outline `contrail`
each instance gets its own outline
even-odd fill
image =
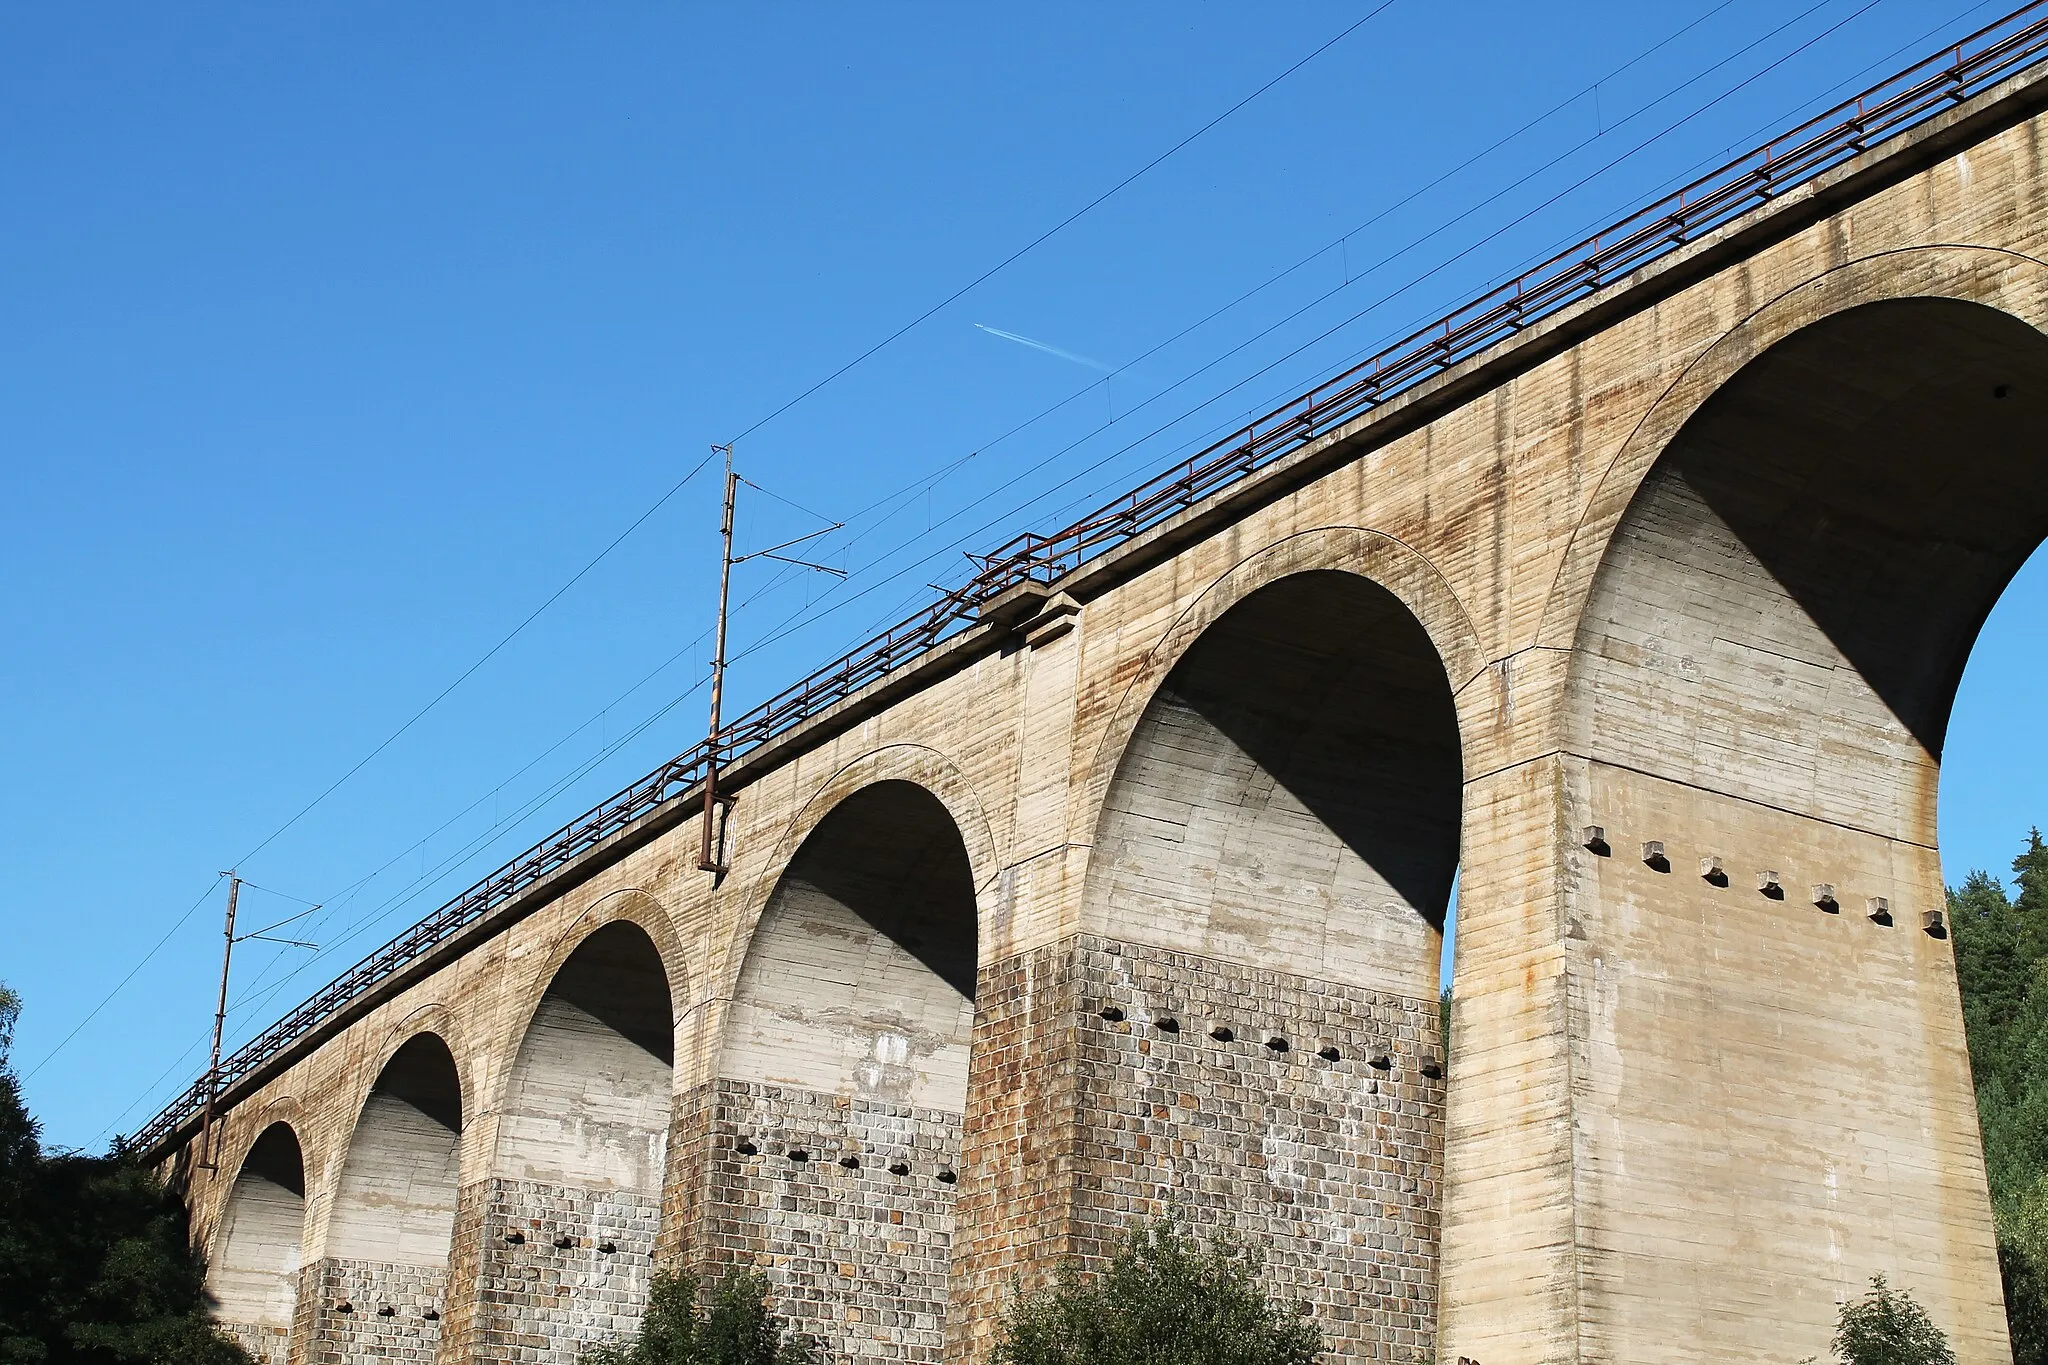
[[[1112,373],[1111,367],[1091,359],[1021,335],[995,328],[976,322],[975,327],[994,336],[1009,340],[1105,373]]]

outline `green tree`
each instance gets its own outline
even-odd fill
[[[1997,1247],[2016,1365],[2048,1365],[2048,848],[2035,828],[2012,866],[2020,895],[2009,898],[2004,884],[1982,871],[1974,871],[1947,895],[1956,963],[1997,1235]]]
[[[1843,1304],[1838,1314],[1837,1329],[1830,1344],[1832,1354],[1845,1365],[1956,1365],[1956,1359],[1946,1337],[1909,1293],[1891,1288],[1882,1274],[1872,1277],[1870,1290],[1860,1298]]]
[[[1450,1047],[1453,989],[1449,984],[1441,987],[1439,1005],[1440,1046],[1444,1065],[1448,1067]]]
[[[581,1357],[582,1365],[816,1365],[819,1353],[811,1337],[786,1331],[785,1323],[768,1309],[766,1279],[751,1270],[729,1269],[700,1304],[701,1280],[696,1276],[668,1270],[654,1274],[650,1300],[637,1335],[629,1342],[594,1349]]]
[[[1102,1274],[1084,1275],[1069,1267],[1049,1290],[1014,1303],[1006,1314],[995,1354],[996,1365],[1313,1365],[1324,1347],[1306,1304],[1280,1305],[1261,1288],[1261,1262],[1256,1252],[1228,1231],[1203,1244],[1179,1218],[1132,1228]]]
[[[1998,1255],[2005,1296],[2009,1333],[2014,1348],[2015,1365],[2039,1365],[2048,1359],[2048,1175],[2042,1175],[2016,1198],[1994,1204]]]
[[[120,1148],[104,1156],[43,1152],[37,1126],[25,1108],[8,1059],[20,997],[0,985],[0,1365],[116,1365],[124,1361],[162,1365],[248,1365],[249,1356],[217,1330],[206,1315],[202,1265],[190,1248],[183,1204],[130,1153]]]
[[[2040,830],[2036,827],[2030,831],[2028,847],[2014,860],[2013,870],[2021,892],[2014,907],[2024,914],[2037,916],[2048,911],[2048,845],[2044,845]]]

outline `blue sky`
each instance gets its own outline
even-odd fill
[[[1999,11],[1909,0],[1713,0],[1556,6],[1394,4],[1093,211],[829,386],[751,432],[762,418],[1108,189],[1367,14],[1371,5],[707,6],[11,6],[0,19],[0,673],[0,975],[28,998],[15,1058],[52,1141],[93,1146],[139,1123],[201,1066],[218,960],[219,868],[330,907],[301,926],[321,955],[254,945],[239,959],[231,1037],[244,1037],[480,873],[697,737],[715,561],[716,481],[703,474],[648,513],[714,443],[739,434],[743,472],[787,501],[749,495],[740,536],[752,548],[843,519],[819,548],[849,579],[742,568],[733,691],[744,706],[902,614],[1010,533],[1072,514],[1676,181]],[[2048,575],[2038,563],[2006,594],[1969,669],[1951,737],[1941,816],[1949,871],[2005,863],[2028,825],[2048,815],[2048,741],[2037,719]],[[631,526],[631,534],[499,652],[309,812],[305,809]],[[291,915],[293,901],[252,891],[245,915]]]

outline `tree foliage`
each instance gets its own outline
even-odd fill
[[[819,1351],[807,1335],[787,1332],[784,1322],[768,1309],[766,1280],[754,1271],[729,1269],[711,1289],[707,1301],[699,1303],[702,1282],[696,1276],[669,1270],[654,1274],[649,1303],[638,1333],[630,1342],[595,1349],[582,1355],[582,1365],[816,1365]]]
[[[1453,986],[1445,985],[1440,989],[1439,1010],[1439,1023],[1440,1027],[1439,1042],[1443,1062],[1447,1067],[1449,1060],[1453,995]]]
[[[2016,1365],[2048,1365],[2048,849],[2036,828],[2012,866],[2020,894],[2011,899],[2001,881],[1975,870],[1948,897],[1957,969],[1997,1233],[1999,1256]]]
[[[1085,1276],[1068,1267],[1050,1289],[1015,1303],[1006,1314],[995,1356],[996,1365],[1313,1365],[1322,1351],[1322,1336],[1304,1304],[1280,1305],[1268,1297],[1261,1284],[1262,1263],[1255,1251],[1227,1231],[1205,1244],[1180,1220],[1170,1218],[1132,1229],[1102,1274]]]
[[[1833,1355],[1845,1365],[1956,1365],[1956,1358],[1944,1334],[1932,1321],[1926,1311],[1904,1291],[1891,1288],[1882,1274],[1872,1277],[1870,1290],[1859,1298],[1843,1304],[1838,1314],[1837,1329],[1830,1344]]]
[[[105,1156],[45,1152],[7,1060],[20,998],[0,985],[0,1365],[115,1365],[122,1362],[153,1362],[159,1365],[247,1365],[250,1357],[216,1329],[206,1315],[202,1264],[190,1249],[185,1208],[133,1155],[119,1148]]]

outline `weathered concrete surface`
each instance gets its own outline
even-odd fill
[[[341,1195],[375,1080],[410,1037],[444,1039],[462,1086],[456,1204],[437,1359],[558,1361],[632,1322],[653,1259],[762,1265],[797,1316],[848,1359],[978,1359],[1003,1296],[1172,1200],[1270,1243],[1274,1287],[1315,1301],[1349,1356],[1534,1363],[1795,1359],[1823,1351],[1837,1300],[1881,1270],[1922,1300],[1972,1365],[2008,1359],[1950,944],[1920,928],[1943,898],[1933,816],[1942,734],[1964,656],[1993,598],[2048,529],[2047,172],[2031,85],[1959,150],[1921,132],[1836,203],[1824,183],[1779,201],[1776,231],[1696,244],[1635,282],[1589,336],[1546,324],[1437,384],[1524,356],[1442,411],[1419,389],[1232,495],[1057,584],[1079,611],[1025,638],[990,629],[952,644],[915,691],[734,769],[728,877],[698,874],[694,820],[637,840],[456,960],[399,987],[229,1105],[218,1172],[184,1169],[227,1319],[308,1353],[342,1283],[295,1270],[358,1265]],[[1431,959],[1452,869],[1460,878],[1452,1072],[1438,1080]],[[640,945],[612,998],[592,998],[570,956],[600,932]],[[303,1150],[303,1203],[248,1152],[277,1123]]]

